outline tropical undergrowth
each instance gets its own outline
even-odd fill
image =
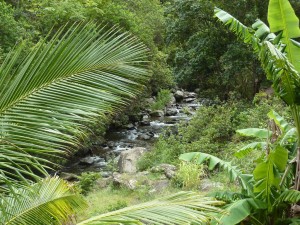
[[[215,155],[224,159],[231,159],[234,152],[242,145],[250,141],[249,139],[236,134],[236,130],[248,127],[253,127],[266,128],[268,125],[268,119],[267,114],[272,108],[289,118],[289,110],[275,97],[268,96],[265,92],[260,92],[255,96],[253,103],[249,103],[237,100],[232,100],[225,102],[220,102],[210,106],[202,106],[188,123],[184,122],[179,125],[177,132],[167,131],[160,136],[152,151],[145,154],[143,158],[139,162],[139,168],[143,170],[161,163],[179,164],[179,155],[188,152],[199,151]],[[252,161],[245,162],[237,160],[246,171],[252,167]]]

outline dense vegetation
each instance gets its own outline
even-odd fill
[[[193,190],[197,192],[180,192],[168,197],[128,207],[127,202],[119,201],[90,218],[84,217],[80,224],[170,224],[239,224],[299,224],[299,219],[292,214],[298,212],[296,207],[290,207],[300,201],[300,154],[299,143],[300,125],[299,90],[300,86],[299,21],[300,3],[295,0],[273,0],[267,1],[245,0],[222,1],[208,0],[68,0],[35,0],[29,1],[7,0],[0,3],[0,224],[52,224],[77,223],[72,215],[86,208],[86,201],[80,193],[88,196],[100,174],[83,174],[75,187],[56,177],[50,178],[48,172],[73,154],[81,146],[84,139],[90,141],[89,133],[96,133],[98,128],[102,134],[111,120],[127,111],[133,113],[144,104],[140,97],[156,96],[156,102],[151,105],[150,110],[162,109],[171,99],[171,93],[176,87],[194,91],[202,97],[211,99],[211,105],[201,107],[188,123],[182,123],[176,132],[167,129],[156,143],[153,150],[145,154],[139,162],[139,170],[148,170],[162,163],[174,164],[178,169],[172,183],[176,190]],[[234,187],[204,197],[196,191],[202,178],[222,176],[221,169],[227,174]],[[272,85],[275,95],[266,91]],[[238,42],[236,36],[243,41]]]

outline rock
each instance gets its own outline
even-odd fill
[[[184,96],[184,92],[177,90],[174,95],[174,96],[176,100],[176,102],[179,102],[183,100]]]
[[[185,94],[185,98],[196,98],[197,96],[197,94],[193,92],[186,92]]]
[[[79,163],[81,165],[93,165],[95,163],[104,162],[105,160],[105,159],[98,156],[87,156],[89,157],[82,158]]]
[[[123,176],[122,174],[118,173],[113,173],[113,181],[114,185],[123,186],[124,186],[131,190],[135,190],[137,186],[137,180],[135,178]]]
[[[214,182],[208,179],[205,179],[201,180],[201,182],[200,187],[202,191],[211,191],[213,189],[217,188],[219,189],[225,187],[221,184],[223,183],[218,182]]]
[[[100,173],[102,178],[106,178],[110,177],[110,174],[112,174],[106,171],[101,171]]]
[[[136,173],[137,169],[136,167],[137,161],[146,150],[146,149],[141,147],[137,147],[135,148],[121,152],[120,157],[118,161],[118,166],[120,173]]]
[[[82,159],[81,159],[79,163],[79,164],[84,165],[91,165],[95,162],[94,161],[93,157],[86,157]]]
[[[108,178],[97,179],[96,182],[95,186],[96,186],[100,189],[108,187],[113,181],[112,177],[106,177]]]
[[[170,181],[168,180],[157,180],[159,181],[155,181],[152,185],[153,189],[148,192],[152,193],[157,192],[161,192],[165,190],[165,189],[169,187],[170,183]]]
[[[146,134],[141,134],[140,136],[139,134],[139,139],[146,140],[150,140],[152,137],[150,135]]]
[[[166,116],[175,116],[178,112],[179,111],[175,108],[168,108],[166,111]]]
[[[142,117],[142,121],[139,123],[143,126],[150,126],[150,120],[148,115],[145,115]]]
[[[172,93],[171,98],[170,102],[169,100],[168,106],[172,106],[172,105],[176,104],[176,99]]]
[[[145,101],[146,104],[149,105],[153,104],[155,102],[154,98],[146,98]]]
[[[176,167],[174,165],[168,164],[161,164],[157,166],[151,168],[151,172],[163,172],[168,179],[170,179],[175,176],[176,172]]]
[[[107,163],[105,162],[96,162],[98,163],[94,163],[93,166],[98,167],[106,167],[107,165]]]
[[[163,117],[164,116],[164,112],[161,110],[156,110],[152,112],[149,114],[153,117]]]
[[[196,100],[196,98],[187,98],[183,100],[185,101],[184,102],[188,103],[192,102]]]
[[[77,175],[71,173],[61,172],[59,176],[60,178],[68,181],[77,181],[79,180]]]
[[[128,130],[134,130],[135,128],[135,126],[131,123],[126,125],[125,124],[125,128]]]

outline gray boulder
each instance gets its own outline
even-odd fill
[[[164,115],[164,111],[160,110],[156,110],[152,112],[149,114],[153,117],[163,117]]]
[[[169,164],[161,164],[157,166],[151,168],[151,172],[163,172],[165,176],[169,179],[173,178],[176,174],[176,166]]]
[[[175,108],[168,108],[166,111],[166,116],[175,116],[178,112],[179,111]]]
[[[120,157],[118,161],[118,166],[120,173],[136,173],[137,171],[137,162],[140,157],[146,152],[146,149],[141,147],[137,147],[129,150],[123,151],[121,152]]]
[[[183,100],[184,96],[184,92],[178,90],[178,92],[177,90],[174,94],[174,96],[177,102],[179,102]]]

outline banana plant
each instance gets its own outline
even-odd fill
[[[300,85],[300,67],[299,63],[300,59],[300,45],[295,39],[300,37],[299,20],[288,0],[270,0],[268,10],[268,21],[271,27],[269,28],[259,20],[250,28],[245,26],[232,16],[226,12],[217,8],[215,10],[215,16],[226,25],[242,39],[253,47],[254,52],[258,54],[263,68],[267,74],[267,78],[273,82],[273,87],[277,95],[290,107],[297,132],[298,142],[300,139],[300,97],[299,91]],[[298,148],[296,161],[297,165],[295,175],[295,189],[300,190],[300,148]]]
[[[295,190],[291,190],[293,183],[293,175],[291,167],[294,158],[296,154],[294,142],[297,142],[297,136],[294,128],[282,117],[273,110],[267,114],[273,122],[272,130],[265,129],[251,128],[237,130],[237,133],[244,136],[255,138],[260,140],[246,145],[239,150],[235,155],[239,158],[248,156],[251,151],[257,151],[261,153],[257,160],[258,163],[251,174],[244,174],[237,166],[233,166],[231,162],[227,162],[209,154],[200,152],[194,152],[182,154],[179,159],[186,161],[192,161],[200,164],[207,163],[209,171],[218,167],[223,168],[229,175],[230,181],[238,181],[241,186],[241,193],[225,192],[216,192],[209,195],[229,203],[224,207],[228,212],[219,217],[219,224],[227,225],[240,224],[280,224],[290,220],[286,214],[288,208],[290,203],[297,203],[300,199],[300,192]]]

